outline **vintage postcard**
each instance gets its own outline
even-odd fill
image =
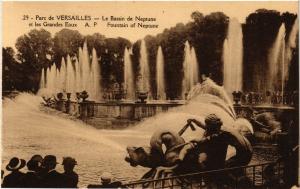
[[[7,188],[149,188],[299,188],[299,22],[297,1],[221,1],[205,2],[200,1],[180,2],[176,1],[146,2],[85,2],[81,1],[55,2],[31,2],[7,1],[2,3],[2,70],[1,187]]]

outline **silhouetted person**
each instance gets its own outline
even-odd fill
[[[78,175],[74,170],[75,165],[77,165],[77,163],[75,159],[70,157],[65,157],[62,164],[64,167],[64,171],[63,175],[65,176],[66,187],[71,188],[76,188],[78,183]]]
[[[26,166],[26,161],[22,159],[16,158],[18,157],[13,157],[9,162],[9,163],[6,167],[7,170],[10,171],[11,171],[11,173],[5,176],[3,181],[2,186],[4,188],[17,188],[21,187],[20,182],[21,177],[25,176],[23,175],[25,174],[19,171],[19,170]]]
[[[2,181],[4,176],[4,172],[5,171],[1,170],[1,187],[2,185]]]
[[[64,182],[63,175],[55,170],[57,164],[58,164],[56,160],[56,156],[52,155],[46,155],[43,161],[43,166],[46,170],[47,172],[44,177],[43,180],[43,186],[41,187],[50,188],[58,188],[65,187],[65,183]]]
[[[43,157],[41,155],[37,154],[35,156],[34,154],[31,158],[31,160],[36,161],[38,165],[35,169],[35,172],[38,173],[39,176],[41,177],[46,176],[44,175],[48,172],[42,165],[43,161]]]
[[[39,164],[40,162],[34,159],[30,159],[27,163],[28,172],[21,178],[21,187],[28,188],[35,188],[42,187],[41,183],[42,181],[41,175],[40,177],[38,170],[39,172]]]
[[[88,185],[87,189],[88,188],[120,188],[122,185],[122,183],[118,181],[112,182],[113,176],[108,172],[104,172],[101,176],[101,185]]]

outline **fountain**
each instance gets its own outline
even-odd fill
[[[100,68],[96,52],[95,48],[93,48],[92,53],[92,57],[91,74],[90,73],[91,78],[90,80],[91,85],[91,89],[89,93],[90,93],[91,97],[91,99],[98,101],[101,100],[101,95],[100,78]]]
[[[80,78],[81,74],[80,71],[79,62],[77,58],[75,58],[74,69],[75,67],[75,92],[77,92],[82,91],[81,86],[81,76]]]
[[[66,92],[70,93],[74,93],[75,91],[75,72],[72,64],[71,59],[69,55],[67,55],[66,72]]]
[[[83,49],[79,48],[78,56],[79,62],[76,57],[73,57],[74,62],[68,54],[65,60],[62,56],[60,70],[57,69],[55,64],[54,64],[46,70],[46,77],[42,74],[40,82],[40,90],[47,90],[48,95],[53,95],[60,92],[66,93],[70,93],[72,101],[76,99],[76,92],[80,92],[84,90],[88,91],[90,95],[90,99],[98,101],[101,100],[101,87],[100,80],[101,82],[100,72],[100,68],[95,48],[92,52],[92,60],[90,66],[89,56],[86,41],[83,48]],[[46,80],[42,79],[46,78]]]
[[[243,56],[242,29],[241,25],[236,18],[231,18],[229,22],[227,37],[224,41],[223,50],[223,83],[224,87],[228,94],[232,94],[233,91],[241,91],[242,89],[243,74],[242,76],[243,69],[242,71]]]
[[[183,71],[182,90],[182,97],[184,100],[186,96],[193,86],[197,84],[199,80],[199,71],[198,64],[195,51],[193,47],[191,48],[189,43],[190,42],[186,41],[184,51]]]
[[[140,78],[138,91],[141,92],[145,93],[146,91],[148,94],[148,98],[152,96],[151,94],[150,81],[150,72],[148,62],[148,56],[147,51],[146,44],[144,40],[142,40],[140,50],[140,57],[139,61],[140,65]]]
[[[60,71],[58,67],[56,66],[54,67],[56,68],[55,75],[55,79],[54,80],[57,85],[55,87],[55,91],[54,92],[56,93],[60,91],[60,82],[59,84],[60,80]]]
[[[190,90],[189,85],[190,69],[188,68],[190,60],[189,58],[190,58],[189,54],[190,48],[190,46],[187,40],[185,43],[184,53],[183,70],[182,88],[182,98],[185,99],[185,97],[189,90]]]
[[[156,99],[160,100],[164,100],[166,99],[165,86],[164,69],[164,59],[162,49],[160,45],[157,52],[156,65],[156,75],[157,93],[157,97]]]
[[[41,77],[39,87],[40,85],[40,89],[42,89],[46,87],[45,84],[45,71],[43,68],[41,71]]]
[[[58,80],[57,82],[58,70],[55,63],[54,62],[51,68],[52,72],[52,81],[51,79],[52,83],[52,88],[55,93],[58,91],[57,84]]]
[[[49,72],[47,72],[47,87],[49,90],[50,91],[55,91],[56,89],[56,85],[54,79],[56,72],[56,67],[54,63],[52,66],[48,68]]]
[[[60,87],[60,91],[65,92],[66,92],[66,69],[65,60],[66,59],[62,58],[60,70],[59,75],[59,82],[60,80],[59,84],[61,85]]]
[[[192,73],[191,71],[192,75],[191,82],[191,87],[195,86],[199,81],[199,64],[197,60],[196,53],[194,47],[192,47],[191,50],[191,63],[192,67],[191,65]]]
[[[276,39],[270,51],[268,59],[269,61],[269,72],[268,74],[270,79],[267,86],[268,90],[275,91],[281,91],[281,95],[283,98],[285,91],[285,83],[288,78],[289,73],[289,69],[292,56],[292,51],[296,46],[297,41],[296,37],[298,32],[298,19],[296,19],[293,26],[288,39],[287,42],[285,41],[286,31],[284,23],[280,26]]]
[[[96,182],[102,170],[108,170],[114,173],[115,178],[122,181],[127,181],[139,178],[147,170],[141,167],[133,168],[128,166],[124,159],[124,151],[128,145],[134,145],[138,146],[148,144],[151,136],[156,129],[161,128],[169,129],[178,132],[190,117],[202,120],[203,116],[215,111],[216,115],[223,115],[225,110],[230,112],[230,107],[219,98],[215,98],[209,95],[199,96],[191,100],[190,103],[177,108],[176,110],[161,114],[146,120],[140,123],[135,127],[124,129],[106,130],[104,129],[98,130],[87,125],[81,121],[71,120],[64,114],[59,114],[39,105],[43,102],[41,98],[27,93],[23,93],[12,99],[4,98],[3,103],[3,141],[2,139],[3,148],[2,159],[3,165],[7,164],[10,158],[17,154],[20,158],[29,159],[34,154],[38,153],[43,155],[50,154],[56,155],[59,161],[67,155],[75,158],[79,162],[76,171],[80,176],[79,187],[86,187],[88,184]],[[129,115],[133,112],[138,119],[141,113],[145,113],[145,107],[148,104],[135,104],[130,106],[140,111],[128,111]],[[189,137],[187,141],[197,137],[203,133],[200,129],[196,132],[192,131],[186,131],[185,136]],[[121,120],[124,112],[120,112],[123,108],[114,108],[117,120]],[[225,125],[232,125],[232,117],[226,116],[222,120]],[[253,162],[256,163],[261,161],[261,154],[257,153],[254,157]],[[88,94],[85,92],[77,95],[78,98],[86,99]],[[57,98],[63,102],[63,94],[59,93]],[[63,171],[63,166],[56,166],[59,172]],[[103,112],[107,108],[98,108]],[[55,71],[55,67],[51,67],[51,71]],[[165,106],[160,112],[165,111]],[[153,110],[158,111],[156,106]],[[225,94],[224,90],[220,95]],[[107,116],[112,116],[111,112]],[[101,159],[101,163],[99,165],[99,159]],[[223,100],[228,98],[225,96]],[[71,108],[69,113],[72,113]]]
[[[51,73],[50,74],[51,69],[48,67],[46,70],[46,78],[45,87],[47,88],[51,87],[50,85],[51,77],[50,79]]]
[[[83,52],[81,47],[79,47],[78,54],[78,72],[77,70],[78,75],[76,75],[76,77],[79,82],[78,84],[79,84],[77,92],[84,90],[83,88],[82,71],[82,63],[83,65],[82,61],[83,62],[82,58],[83,56]]]
[[[126,92],[126,99],[133,100],[135,99],[134,79],[131,57],[130,56],[130,51],[133,51],[130,49],[125,48],[124,53],[124,85]]]
[[[82,76],[81,80],[82,82],[83,90],[90,91],[91,91],[90,72],[91,74],[90,67],[90,61],[88,51],[87,44],[86,40],[83,46],[82,55],[81,61],[82,59]]]
[[[125,120],[136,121],[156,114],[169,108],[182,105],[183,101],[166,101],[164,69],[165,69],[163,52],[161,46],[158,46],[156,60],[156,93],[154,96],[158,101],[148,100],[152,98],[150,80],[150,74],[146,43],[142,40],[140,49],[139,70],[137,74],[137,84],[134,80],[133,66],[130,55],[131,49],[124,48],[124,87],[118,86],[114,92],[114,100],[120,100],[124,95],[126,89],[127,101],[102,101],[101,81],[99,59],[95,48],[92,49],[92,54],[88,53],[87,43],[85,42],[82,48],[79,47],[78,54],[78,58],[67,55],[66,58],[62,57],[60,70],[57,70],[55,64],[44,71],[45,82],[42,77],[40,82],[41,89],[46,88],[54,94],[61,92],[65,95],[69,92],[73,101],[80,95],[83,90],[89,94],[87,101],[95,119],[104,117],[114,119],[121,118]],[[245,102],[244,94],[241,95],[242,87],[242,33],[241,26],[236,19],[231,19],[229,25],[227,37],[224,42],[223,56],[224,66],[224,84],[227,94],[234,94],[235,105],[244,106],[240,102]],[[285,45],[284,38],[284,26],[281,27],[273,49],[272,57],[277,66],[270,66],[270,73],[274,73],[271,78],[278,79],[283,90],[284,81],[287,77],[287,67],[288,51],[290,54],[295,45],[295,41],[297,33],[297,29],[295,24],[290,35],[289,42]],[[195,49],[186,40],[184,51],[182,88],[182,98],[188,99],[188,93],[193,90],[199,81],[199,67]],[[259,92],[251,97],[251,104],[258,104],[261,100]],[[78,107],[74,107],[77,103],[73,103],[70,111],[77,115],[80,114]],[[137,104],[132,101],[138,99]],[[250,97],[246,100],[250,102]]]
[[[282,24],[279,29],[276,39],[270,51],[268,59],[268,81],[267,86],[268,90],[273,91],[277,91],[282,90],[283,84],[282,78],[283,76],[283,71],[284,67],[283,66],[285,41],[284,42],[285,34],[285,28],[284,24]],[[281,86],[279,84],[280,82]]]
[[[292,57],[292,52],[295,47],[296,49],[297,39],[297,35],[299,31],[298,18],[296,18],[293,25],[290,33],[289,38],[287,42],[285,51],[286,55],[285,56],[284,69],[283,76],[285,82],[288,79],[289,75],[289,70]]]

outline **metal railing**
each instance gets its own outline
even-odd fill
[[[228,168],[224,169],[207,171],[181,175],[174,176],[172,171],[162,171],[159,176],[159,179],[149,180],[143,180],[131,182],[124,185],[124,187],[131,188],[201,188],[205,188],[209,187],[216,188],[265,188],[275,186],[283,185],[283,163],[279,161],[275,162],[271,162],[259,164],[237,167]]]

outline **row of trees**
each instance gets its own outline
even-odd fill
[[[41,71],[41,69],[49,66],[54,63],[60,68],[61,58],[68,54],[71,56],[77,56],[79,47],[82,47],[86,39],[90,53],[94,47],[98,56],[101,57],[100,63],[102,70],[102,75],[104,87],[109,87],[113,82],[123,83],[123,56],[125,47],[132,47],[132,57],[134,73],[137,73],[139,68],[140,46],[141,40],[131,44],[127,39],[121,38],[108,38],[98,33],[91,35],[84,36],[75,30],[64,29],[55,34],[53,39],[48,31],[42,29],[40,30],[31,30],[29,33],[19,37],[16,42],[17,55],[10,47],[3,49],[3,89],[8,90],[15,89],[23,91],[31,91],[36,92],[38,88]],[[153,95],[155,92],[155,66],[157,50],[160,45],[164,54],[167,96],[174,99],[180,95],[182,78],[183,74],[182,69],[182,64],[184,56],[184,45],[187,40],[195,49],[200,69],[200,73],[210,74],[217,83],[222,84],[223,76],[223,66],[222,55],[224,38],[226,38],[229,19],[223,12],[217,12],[206,15],[196,11],[191,14],[192,21],[186,24],[179,23],[175,26],[165,30],[161,33],[154,36],[149,35],[144,38],[147,46]],[[244,63],[244,70],[246,77],[244,80],[244,90],[259,90],[260,83],[258,76],[261,71],[267,68],[267,62],[268,52],[272,45],[275,39],[279,28],[282,23],[285,23],[287,30],[286,40],[297,16],[289,13],[280,14],[278,11],[262,9],[250,14],[243,25]],[[298,74],[298,52],[298,44],[292,59],[292,67],[288,85],[291,90],[297,89]]]

